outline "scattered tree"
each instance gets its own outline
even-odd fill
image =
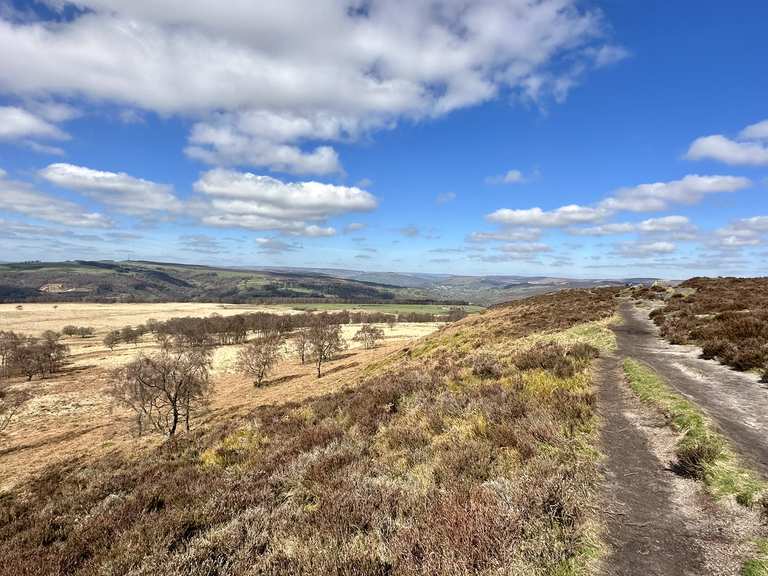
[[[293,346],[300,360],[301,364],[305,364],[308,355],[309,343],[307,331],[304,329],[299,329],[292,339]]]
[[[317,377],[321,377],[321,368],[323,363],[331,359],[337,354],[346,348],[346,343],[342,335],[340,325],[331,323],[329,316],[326,314],[318,314],[313,323],[307,331],[307,336],[311,354],[317,366]]]
[[[378,341],[384,339],[384,333],[381,328],[367,324],[364,324],[358,331],[352,339],[356,341],[361,341],[366,349],[371,349],[376,347]]]
[[[103,342],[105,346],[112,350],[114,349],[116,345],[120,343],[121,337],[121,333],[117,330],[113,330],[107,334],[104,338]]]
[[[189,432],[191,415],[207,406],[211,390],[209,374],[211,361],[210,351],[201,348],[189,349],[178,349],[164,348],[159,353],[147,356],[141,355],[134,361],[114,373],[112,395],[115,401],[133,410],[135,414],[139,435],[149,426],[171,438],[175,434],[181,421],[185,424],[185,429]]]
[[[274,367],[282,356],[281,350],[282,342],[282,337],[276,333],[258,337],[254,340],[248,343],[239,351],[237,365],[239,370],[253,378],[255,387],[260,387],[268,374]]]
[[[0,383],[0,433],[1,435],[13,417],[19,410],[27,398],[25,394],[11,389],[9,384],[5,383]]]

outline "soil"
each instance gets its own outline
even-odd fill
[[[758,374],[737,372],[712,360],[700,359],[701,349],[695,346],[670,344],[658,337],[658,329],[648,317],[647,312],[625,301],[619,308],[623,323],[615,327],[620,354],[633,357],[649,365],[666,381],[669,386],[699,406],[726,436],[735,450],[745,458],[746,464],[768,478],[768,387],[759,381]]]
[[[748,454],[760,455],[762,442],[750,447],[755,428],[748,423],[760,420],[759,413],[749,409],[751,399],[756,410],[764,410],[767,395],[752,375],[738,374],[713,362],[700,360],[694,347],[671,346],[661,340],[645,312],[627,302],[619,307],[623,323],[613,328],[617,336],[618,353],[599,359],[596,373],[605,483],[603,490],[604,508],[604,539],[608,547],[602,565],[602,573],[611,576],[640,575],[739,575],[744,560],[753,554],[754,539],[764,532],[758,511],[741,507],[732,499],[715,500],[707,494],[702,483],[677,475],[672,467],[677,436],[665,423],[659,412],[641,403],[626,382],[620,361],[625,357],[633,357],[648,363],[674,388],[702,406],[719,425],[728,425],[736,448],[749,447]]]

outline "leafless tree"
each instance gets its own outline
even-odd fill
[[[274,367],[280,359],[282,355],[281,348],[283,340],[279,334],[274,333],[258,337],[242,347],[238,354],[237,366],[239,370],[253,378],[255,387],[261,386],[265,378]]]
[[[113,381],[112,396],[119,403],[134,411],[140,435],[147,426],[170,437],[175,434],[181,421],[185,424],[185,429],[189,432],[191,416],[205,407],[210,399],[211,387],[209,375],[211,360],[210,351],[202,348],[186,349],[168,347],[153,355],[141,355],[131,363],[115,372]]]
[[[19,410],[28,397],[24,393],[12,390],[8,383],[0,383],[0,436],[14,416]]]
[[[305,364],[309,349],[309,343],[307,331],[304,329],[299,329],[292,338],[292,345],[300,360],[301,364]]]
[[[119,330],[113,330],[104,337],[103,344],[111,350],[113,350],[116,345],[120,342],[121,336]]]
[[[384,333],[381,328],[368,324],[364,324],[358,331],[352,339],[356,341],[361,341],[366,349],[371,349],[376,347],[378,341],[384,339]]]
[[[23,340],[22,336],[11,331],[0,331],[0,378],[9,377],[12,373],[14,366],[14,357]]]
[[[346,348],[346,343],[342,335],[340,325],[332,323],[330,318],[325,314],[319,314],[307,331],[307,336],[312,357],[317,367],[317,377],[321,377],[321,368],[323,363],[331,359],[337,354]]]

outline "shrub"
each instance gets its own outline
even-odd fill
[[[473,374],[481,378],[500,378],[502,375],[502,367],[498,357],[491,353],[487,352],[479,352],[471,357],[471,368]]]
[[[566,350],[560,345],[554,342],[549,342],[545,343],[538,343],[532,347],[515,355],[514,360],[514,364],[522,371],[540,369],[550,371],[559,378],[567,378],[573,376],[575,372],[573,364],[567,356]]]
[[[706,359],[710,359],[726,357],[730,357],[734,347],[730,342],[722,338],[712,338],[704,342],[702,346],[702,358]]]
[[[601,355],[597,347],[585,342],[578,342],[570,347],[567,353],[567,355],[578,361],[586,361],[597,358]]]
[[[681,474],[698,479],[703,479],[706,471],[707,466],[712,464],[719,458],[723,450],[722,442],[719,438],[709,435],[701,436],[686,436],[677,446],[675,452],[677,459],[677,466]]]

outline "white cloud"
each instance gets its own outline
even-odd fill
[[[125,173],[119,173],[97,170],[65,163],[54,163],[40,171],[40,175],[50,182],[63,188],[73,190],[124,213],[139,216],[145,216],[159,212],[179,212],[182,208],[182,203],[172,194],[172,187],[131,176]]]
[[[688,159],[694,160],[711,159],[734,165],[768,165],[768,147],[758,142],[749,142],[732,140],[722,135],[712,135],[698,138],[692,143],[686,155]]]
[[[601,13],[582,9],[576,0],[455,2],[451,0],[359,2],[335,0],[230,3],[226,10],[205,0],[168,0],[164,2],[136,2],[132,0],[78,0],[74,17],[51,22],[0,20],[0,53],[15,55],[0,60],[0,90],[16,96],[81,97],[165,115],[178,114],[198,119],[187,150],[193,157],[217,164],[248,164],[299,173],[330,173],[341,169],[335,150],[318,142],[343,141],[372,130],[390,127],[403,118],[429,118],[488,101],[508,92],[528,97],[561,99],[586,71],[623,57],[622,49],[605,41],[605,25]],[[66,5],[65,0],[48,0],[56,10]]]
[[[528,179],[520,170],[512,169],[503,174],[486,178],[486,184],[518,184],[526,182]]]
[[[768,119],[756,123],[745,127],[740,133],[740,138],[748,140],[768,140]]]
[[[75,203],[53,197],[38,191],[27,183],[6,179],[6,171],[0,170],[0,211],[12,212],[34,218],[76,227],[108,227],[112,224],[103,214],[88,211],[83,207]]]
[[[195,190],[204,196],[206,200],[200,208],[203,223],[216,226],[239,227],[261,230],[275,229],[290,233],[314,236],[325,236],[335,234],[335,229],[321,226],[317,222],[323,222],[330,217],[355,212],[365,212],[377,208],[377,200],[373,195],[356,187],[339,186],[311,181],[287,183],[272,177],[221,169],[215,169],[204,173],[194,186]]]
[[[575,235],[584,236],[605,236],[632,233],[653,234],[665,234],[668,238],[681,239],[693,239],[696,228],[687,217],[674,215],[657,218],[646,219],[640,222],[624,222],[610,223],[592,227],[580,228],[569,228],[568,232]]]
[[[675,252],[676,248],[675,244],[665,241],[657,241],[655,242],[628,242],[617,245],[616,251],[619,255],[627,257],[635,257],[642,258],[668,254]]]
[[[0,140],[14,140],[31,138],[54,139],[61,140],[69,138],[66,134],[53,124],[42,117],[31,113],[21,108],[13,106],[0,106]]]
[[[528,209],[499,209],[485,217],[491,222],[509,226],[557,227],[594,222],[601,220],[608,214],[607,210],[576,205],[567,205],[551,211],[544,211],[540,208],[536,207]]]
[[[604,236],[629,233],[637,231],[637,225],[634,223],[623,222],[621,223],[612,223],[589,227],[581,228],[569,228],[568,232],[575,235],[584,236]]]
[[[737,220],[728,226],[721,228],[716,231],[717,240],[716,245],[722,248],[730,249],[761,245],[764,241],[764,237],[768,234],[768,216],[756,216]]]
[[[714,175],[709,176],[687,175],[680,180],[642,184],[638,186],[619,189],[614,195],[607,198],[600,203],[598,207],[611,212],[626,211],[639,212],[667,210],[673,204],[695,204],[708,194],[737,191],[748,187],[752,184],[749,179],[741,177]]]
[[[739,134],[737,139],[732,139],[720,134],[716,134],[697,138],[690,146],[686,155],[688,159],[694,160],[711,159],[733,165],[768,165],[768,146],[760,140],[768,140],[768,120],[762,121],[745,127]]]

